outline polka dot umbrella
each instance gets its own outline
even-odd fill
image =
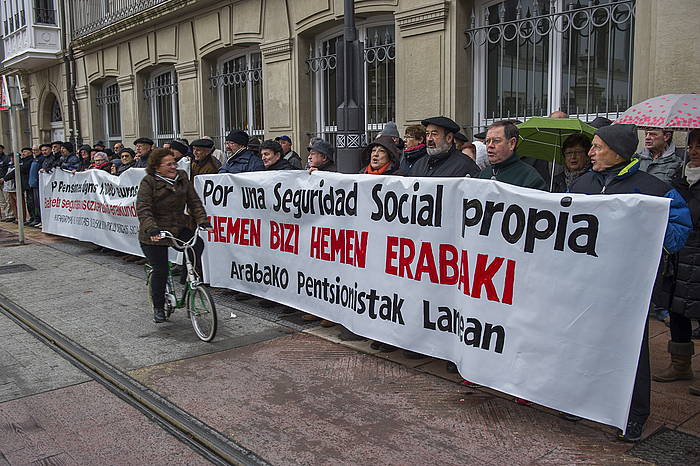
[[[639,129],[650,128],[661,128],[671,130],[687,131],[700,127],[700,94],[666,94],[646,100],[629,108],[615,120],[614,124],[635,124]]]

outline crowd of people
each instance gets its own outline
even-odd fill
[[[639,131],[633,125],[616,124],[605,118],[597,118],[590,124],[597,129],[593,138],[577,133],[566,138],[561,147],[562,165],[535,158],[518,156],[519,133],[516,120],[496,121],[471,141],[460,132],[460,126],[448,117],[436,116],[406,127],[402,137],[393,121],[362,151],[362,174],[422,177],[468,177],[494,180],[527,188],[562,193],[609,194],[638,193],[669,198],[671,202],[663,252],[652,300],[656,317],[667,320],[671,329],[670,366],[652,377],[660,383],[692,379],[691,358],[694,353],[692,321],[700,318],[700,128],[689,133],[685,151],[675,145],[672,132],[662,129],[646,129],[642,151],[637,152]],[[204,174],[286,170],[337,171],[334,146],[324,139],[314,138],[309,142],[305,158],[295,152],[289,135],[259,142],[240,129],[226,134],[224,151],[217,149],[212,139],[206,137],[192,141],[176,139],[158,149],[148,137],[136,138],[133,150],[118,143],[108,149],[100,140],[92,147],[84,144],[75,151],[72,143],[59,141],[22,148],[19,167],[22,181],[20,193],[14,188],[14,163],[0,145],[0,215],[4,221],[17,221],[16,203],[17,195],[25,198],[27,225],[41,227],[37,174],[59,168],[73,172],[94,169],[120,176],[131,167],[146,167],[148,175],[141,184],[137,206],[142,227],[138,236],[145,254],[162,276],[158,276],[158,291],[166,273],[164,246],[155,235],[160,228],[179,229],[183,235],[191,235],[197,226],[210,228],[193,188],[193,177]],[[650,410],[650,378],[647,334],[645,330],[639,361],[628,426],[621,439],[631,441],[639,440]],[[175,207],[159,207],[160,214],[153,215],[153,201],[163,186],[180,193]],[[154,320],[163,322],[161,299],[154,295]],[[182,157],[190,158],[190,175],[175,168]],[[308,322],[320,320],[320,325],[329,327],[337,324],[306,313],[302,318]],[[341,327],[340,338],[344,340],[365,339]],[[382,351],[396,351],[395,347],[376,340],[371,346]],[[186,204],[196,219],[179,218]],[[689,392],[700,396],[700,386],[690,385]],[[404,351],[408,358],[423,358],[420,354]],[[569,118],[565,113],[555,112],[551,118]],[[455,364],[449,363],[448,370],[456,372]]]

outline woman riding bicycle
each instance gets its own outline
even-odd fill
[[[140,183],[136,204],[137,215],[139,220],[139,241],[143,252],[153,269],[151,280],[151,294],[154,310],[154,321],[159,324],[166,320],[164,308],[165,304],[165,291],[168,274],[168,247],[172,246],[172,241],[160,237],[160,231],[168,231],[178,238],[188,241],[195,233],[187,226],[192,224],[190,217],[185,212],[185,206],[197,225],[212,232],[212,229],[201,201],[188,180],[186,172],[177,169],[177,163],[173,154],[169,149],[157,149],[152,152],[149,158],[145,176]],[[201,276],[201,254],[205,245],[199,237],[194,246],[197,268]]]

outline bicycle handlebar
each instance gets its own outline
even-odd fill
[[[159,235],[161,239],[171,239],[175,244],[178,248],[188,249],[193,247],[198,237],[195,233],[190,240],[186,241],[180,239],[176,237],[166,230],[162,230]],[[199,227],[198,226],[197,231],[205,231],[206,229]]]

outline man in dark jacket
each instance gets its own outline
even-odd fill
[[[151,153],[155,142],[151,139],[146,137],[140,137],[134,141],[134,145],[136,149],[136,161],[133,168],[146,168],[148,164],[148,160]]]
[[[492,124],[487,130],[487,136],[485,142],[490,165],[479,173],[479,178],[499,181],[518,186],[542,190],[546,190],[546,185],[543,179],[536,169],[522,160],[515,152],[519,136],[519,131],[516,125],[509,121],[500,121]]]
[[[426,127],[426,150],[428,155],[418,160],[410,169],[409,176],[441,177],[462,177],[467,176],[474,177],[478,175],[479,169],[475,162],[463,154],[454,146],[454,136],[460,129],[459,125],[449,118],[440,116],[426,119],[420,123]]]
[[[221,163],[211,155],[214,149],[214,142],[209,139],[197,139],[192,142],[193,157],[190,168],[190,179],[193,184],[194,177],[198,175],[209,174],[214,174],[218,173],[221,167]]]
[[[239,130],[233,130],[227,134],[225,139],[226,143],[227,159],[226,163],[219,169],[219,173],[233,173],[231,174],[264,170],[264,165],[261,159],[250,151],[247,147],[249,142],[249,137],[246,132]]]
[[[260,154],[266,171],[285,170],[295,170],[297,168],[291,164],[289,160],[283,155],[283,149],[281,144],[272,140],[266,140],[261,145]]]
[[[60,155],[58,156],[52,152],[52,146],[49,144],[41,144],[40,149],[44,157],[44,159],[40,171],[42,172],[49,173],[53,171],[53,169],[60,166]]]
[[[40,180],[39,175],[39,171],[43,164],[44,156],[39,145],[33,145],[32,150],[34,156],[29,173],[29,183],[30,191],[28,194],[32,199],[33,203],[32,204],[33,208],[30,212],[29,226],[40,227],[41,223],[41,215],[39,189],[39,184]]]
[[[322,171],[336,172],[337,168],[334,159],[334,150],[331,144],[324,140],[319,138],[312,140],[312,144],[306,148],[309,152],[308,161],[309,166],[308,171],[310,173],[317,170]]]
[[[12,219],[12,215],[9,203],[8,198],[2,189],[4,183],[4,179],[10,166],[10,155],[5,154],[4,150],[4,146],[0,145],[0,220]]]
[[[592,170],[576,179],[570,187],[571,193],[600,194],[614,194],[637,193],[669,198],[671,202],[664,242],[664,249],[671,253],[678,251],[682,248],[692,227],[692,223],[688,207],[682,196],[668,184],[651,175],[639,170],[639,159],[631,159],[639,141],[635,125],[618,124],[598,129],[593,139],[589,154],[592,162]],[[636,442],[641,438],[644,426],[650,412],[650,374],[648,344],[648,329],[644,328],[638,365],[626,431],[618,433],[618,438],[623,441]]]
[[[299,169],[303,168],[301,157],[292,148],[292,141],[290,137],[285,135],[274,138],[276,142],[278,142],[281,147],[283,152],[283,156],[294,168]]]
[[[70,171],[75,172],[79,169],[80,163],[79,157],[74,153],[74,148],[72,143],[68,142],[64,142],[61,147],[60,168],[66,170]]]

